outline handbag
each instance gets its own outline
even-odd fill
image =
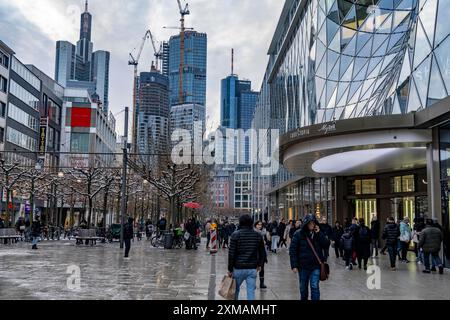
[[[227,300],[234,300],[235,298],[236,287],[236,283],[235,279],[226,275],[225,275],[221,283],[221,284],[218,294],[222,297]]]
[[[328,264],[321,261],[310,239],[307,236],[307,241],[320,265],[320,281],[324,281],[328,279],[330,273],[330,269]]]
[[[190,236],[189,232],[186,231],[184,234],[184,238],[186,241],[189,240]]]

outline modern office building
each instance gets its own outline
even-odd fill
[[[109,98],[109,73],[110,53],[102,50],[96,51],[93,50],[92,33],[92,16],[88,10],[88,1],[86,0],[85,9],[81,16],[80,29],[80,37],[77,42],[76,46],[67,41],[57,41],[56,45],[55,78],[57,82],[66,88],[89,88],[89,91],[92,96],[99,96],[94,100],[100,100],[106,113],[108,112]]]
[[[284,167],[275,175],[263,177],[259,166],[254,167],[259,195],[263,192],[267,198],[267,208],[261,201],[254,210],[267,211],[271,217],[282,216],[295,219],[309,212],[328,217],[329,222],[355,216],[369,220],[376,214],[383,224],[389,215],[399,219],[407,216],[413,219],[419,217],[435,218],[444,226],[446,258],[450,258],[449,217],[449,162],[450,80],[449,73],[450,25],[446,17],[450,4],[446,1],[418,1],[410,0],[388,1],[336,1],[286,0],[285,4],[269,50],[269,60],[253,122],[253,127],[267,130],[266,139],[271,133],[270,129],[279,129],[281,134],[279,158]]]
[[[0,40],[0,151],[4,151],[6,124],[7,110],[8,100],[9,82],[9,78],[11,63],[11,58],[14,54],[13,50]]]
[[[163,49],[163,75],[166,71],[166,67],[168,64],[168,72],[170,88],[170,106],[179,104],[190,103],[198,104],[204,106],[206,105],[207,65],[207,35],[204,33],[199,33],[195,31],[185,31],[184,64],[182,90],[182,99],[180,99],[179,81],[180,79],[180,59],[181,55],[180,44],[180,35],[172,36],[169,41],[168,47],[169,51],[168,56]]]
[[[150,166],[155,165],[160,157],[157,155],[166,155],[169,150],[169,126],[170,118],[169,95],[169,82],[167,76],[163,75],[154,68],[151,72],[141,72],[139,79],[139,93],[138,97],[139,103],[139,108],[137,130],[137,146],[142,160]]]
[[[66,88],[64,91],[64,106],[62,115],[63,123],[63,128],[61,136],[61,151],[68,154],[63,154],[60,159],[63,167],[71,167],[107,166],[113,164],[115,160],[114,154],[116,149],[116,121],[111,112],[105,113],[101,105],[93,100],[91,96],[87,90],[83,89]]]
[[[250,136],[245,134],[247,130],[251,128],[251,121],[259,94],[251,90],[251,81],[247,80],[240,80],[237,75],[232,74],[221,81],[221,125],[219,129],[223,140],[216,138],[216,148],[217,156],[223,156],[224,165],[216,165],[225,169],[232,178],[231,188],[230,193],[232,197],[232,207],[237,210],[250,210],[252,202],[251,186],[252,184],[252,176],[250,158]],[[234,159],[233,163],[229,163],[228,159]]]

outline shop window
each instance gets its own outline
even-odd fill
[[[353,195],[363,195],[376,194],[377,192],[377,180],[375,179],[365,179],[361,180],[353,180],[348,182],[348,194]]]
[[[391,189],[393,193],[408,192],[415,192],[415,176],[413,175],[407,175],[405,176],[398,176],[391,178]]]

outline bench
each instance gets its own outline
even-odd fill
[[[22,236],[17,234],[16,230],[13,228],[3,228],[1,229],[0,230],[0,243],[8,244],[9,243],[17,243],[19,239],[23,238],[22,237]]]
[[[101,237],[98,237],[95,229],[80,229],[77,236],[75,237],[77,246],[78,245],[83,244],[83,240],[87,246],[90,244],[92,246],[96,244],[97,240],[102,240],[105,238]]]

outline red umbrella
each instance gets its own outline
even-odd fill
[[[201,209],[203,206],[201,204],[194,202],[187,202],[189,203],[184,203],[183,206],[191,209]]]

